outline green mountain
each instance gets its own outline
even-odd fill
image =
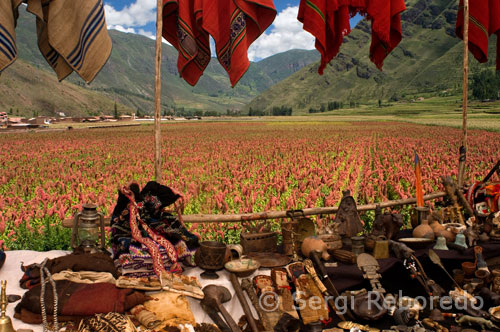
[[[86,113],[99,113],[103,110],[112,110],[115,100],[118,104],[121,112],[126,112],[140,110],[144,113],[153,114],[154,82],[155,73],[154,66],[155,41],[143,36],[124,33],[114,30],[109,31],[113,44],[112,54],[108,62],[93,82],[88,86],[74,73],[64,81],[65,90],[71,88],[73,95],[80,93],[83,97],[68,99],[52,96],[51,91],[57,91],[61,89],[55,79],[51,80],[46,74],[52,71],[38,50],[35,29],[35,17],[21,8],[16,32],[19,60],[4,72],[0,79],[1,93],[0,109],[20,108],[22,114],[34,112],[41,114],[53,114],[54,110],[64,110],[71,115],[82,115]],[[319,55],[316,51],[291,50],[251,64],[248,71],[235,88],[231,88],[227,75],[216,59],[212,59],[204,74],[194,88],[179,77],[177,70],[177,52],[171,45],[163,44],[162,71],[162,100],[163,110],[180,109],[226,112],[227,109],[240,110],[253,98],[284,78],[319,59]],[[98,103],[92,102],[90,96],[100,96],[102,101]],[[37,77],[36,81],[22,75],[29,72],[30,77]],[[5,80],[11,81],[8,85]]]
[[[406,0],[407,9],[402,15],[403,40],[399,45],[385,60],[383,71],[379,71],[369,59],[369,50],[371,39],[370,21],[362,20],[344,40],[340,53],[329,65],[321,77],[317,72],[319,62],[309,65],[275,85],[254,99],[247,107],[260,111],[270,112],[273,107],[287,106],[293,108],[294,113],[308,112],[310,108],[318,109],[330,102],[336,101],[345,103],[392,99],[413,98],[420,93],[453,94],[461,94],[462,84],[463,43],[454,34],[456,20],[457,4],[456,0]],[[490,62],[486,66],[493,66],[496,52],[494,48],[496,41],[491,38],[490,43]],[[470,73],[486,67],[479,63],[470,55]]]

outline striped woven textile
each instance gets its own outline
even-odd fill
[[[495,33],[497,36],[497,56],[496,58],[497,70],[500,70],[500,0],[482,0],[480,1],[469,1],[469,29],[468,33],[469,43],[469,49],[474,56],[479,62],[483,63],[488,61],[488,51],[489,37]],[[463,0],[460,0],[456,24],[456,35],[463,40],[463,31],[464,13]]]
[[[74,71],[88,83],[92,81],[106,63],[111,53],[112,41],[108,34],[102,0],[27,0],[27,10],[36,16],[36,25],[39,50],[56,73],[59,80],[63,80]],[[2,0],[0,4],[0,73],[17,58],[17,50],[15,44],[15,35],[16,13],[22,0]]]
[[[16,17],[18,16],[18,7],[22,0],[10,1],[2,0],[0,3],[0,73],[11,64],[14,62],[17,57],[16,37],[15,32]]]
[[[247,52],[250,46],[267,28],[274,20],[276,13],[272,0],[163,0],[164,7],[163,18],[163,37],[169,41],[179,52],[178,63],[178,69],[181,76],[191,85],[195,85],[203,73],[211,58],[209,35],[211,35],[215,41],[218,60],[228,73],[232,87],[236,84],[248,69],[249,63]]]
[[[322,75],[327,64],[338,54],[344,37],[351,32],[349,18],[359,13],[366,16],[372,23],[372,40],[370,48],[370,59],[378,68],[382,69],[384,58],[398,45],[402,38],[400,13],[406,9],[404,0],[301,0],[299,8],[298,20],[303,23],[303,28],[316,37],[315,47],[321,53],[321,61],[318,71]]]

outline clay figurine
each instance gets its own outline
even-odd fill
[[[382,210],[379,204],[377,204],[375,212],[375,217],[372,226],[371,235],[375,237],[375,238],[379,236],[386,236],[386,230],[384,222],[384,214],[382,214]]]
[[[359,214],[357,210],[356,203],[354,199],[350,194],[350,190],[344,190],[343,193],[343,197],[340,203],[338,211],[336,215],[336,222],[339,223],[339,234],[350,238],[354,236],[363,231],[363,225],[360,218]]]
[[[485,326],[491,329],[492,328],[498,329],[500,328],[495,325],[491,321],[484,318],[477,317],[473,317],[468,315],[465,315],[455,319],[455,320],[460,326],[464,323],[467,323],[470,327],[473,323],[474,324],[481,326],[481,330],[485,330]]]
[[[383,235],[386,239],[394,239],[399,232],[404,223],[402,215],[394,213],[386,212],[382,214],[382,210],[378,204],[375,211],[375,219],[373,223],[371,234],[373,236],[376,238]]]

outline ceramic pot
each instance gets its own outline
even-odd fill
[[[364,236],[354,236],[356,237],[351,237],[352,248],[352,252],[357,255],[364,253],[364,240],[365,240]]]
[[[231,260],[236,260],[240,258],[243,254],[243,247],[239,244],[231,244],[227,246],[227,249],[230,251],[231,255]]]
[[[445,227],[440,223],[436,220],[434,219],[433,221],[429,223],[429,225],[433,230],[435,234],[435,235],[439,235],[440,232],[445,230]]]
[[[464,262],[461,264],[462,268],[462,269],[467,277],[469,277],[473,276],[476,269],[476,264],[473,262]]]
[[[440,223],[436,220],[434,220],[430,225],[436,237],[441,236],[445,237],[446,241],[449,242],[453,242],[455,239],[456,234],[448,230]]]
[[[474,274],[475,276],[483,281],[484,286],[487,286],[491,281],[491,274],[488,270],[482,269],[477,269]]]
[[[413,237],[416,238],[427,238],[431,240],[435,240],[435,235],[433,229],[429,226],[428,222],[425,218],[420,225],[415,228],[414,229],[412,233]]]
[[[440,232],[440,236],[441,236],[445,237],[447,242],[454,242],[456,238],[456,234],[455,234],[452,232],[445,229],[446,230],[444,230]]]
[[[225,244],[213,241],[204,241],[200,243],[200,247],[196,254],[198,254],[197,261],[197,265],[206,271],[201,274],[201,278],[208,279],[217,279],[219,276],[214,272],[221,269],[222,269],[226,260],[230,255],[230,251],[227,249]]]
[[[459,223],[448,223],[444,225],[444,226],[446,230],[450,231],[456,235],[456,234],[465,232],[466,228],[466,226]]]
[[[321,252],[321,256],[323,260],[328,260],[330,259],[330,255],[327,251],[328,247],[327,246],[321,239],[316,236],[308,236],[310,237],[306,237],[302,243],[301,249],[302,253],[305,257],[310,257],[310,253],[313,251],[317,251]]]

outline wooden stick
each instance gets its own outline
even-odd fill
[[[162,29],[163,31],[162,13],[163,9],[162,0],[157,0],[157,11],[156,34],[155,66],[155,123],[154,127],[155,137],[155,180],[161,184],[161,73],[162,51]]]
[[[247,221],[272,219],[287,218],[287,211],[264,211],[266,212],[243,214],[221,215],[207,215],[203,214],[183,215],[182,218],[184,222],[193,223],[237,223]],[[416,204],[416,198],[410,198],[408,199],[402,199],[363,205],[357,205],[357,211],[364,211],[375,210],[378,204],[382,208],[392,207],[404,205]],[[302,209],[304,216],[324,214],[333,214],[338,211],[338,207],[324,207],[320,208],[308,208]],[[424,196],[424,201],[438,199],[446,196],[446,192],[435,192]],[[73,224],[73,219],[65,219],[61,224],[65,227],[71,228]],[[109,227],[109,218],[105,218],[105,224]]]
[[[230,274],[229,278],[234,290],[235,290],[235,293],[239,300],[242,307],[243,311],[246,315],[248,324],[253,332],[259,332],[259,330],[257,326],[257,324],[253,315],[250,307],[243,293],[243,290],[238,280],[238,278],[235,273],[230,273]]]
[[[467,146],[467,116],[468,94],[468,73],[469,69],[468,58],[468,47],[469,15],[469,0],[463,0],[464,9],[463,10],[464,21],[463,34],[464,48],[463,71],[463,129],[463,136],[462,145],[461,149],[463,149],[463,164],[461,165],[462,169],[459,170],[458,184],[459,188],[462,188],[464,183],[465,165]]]

